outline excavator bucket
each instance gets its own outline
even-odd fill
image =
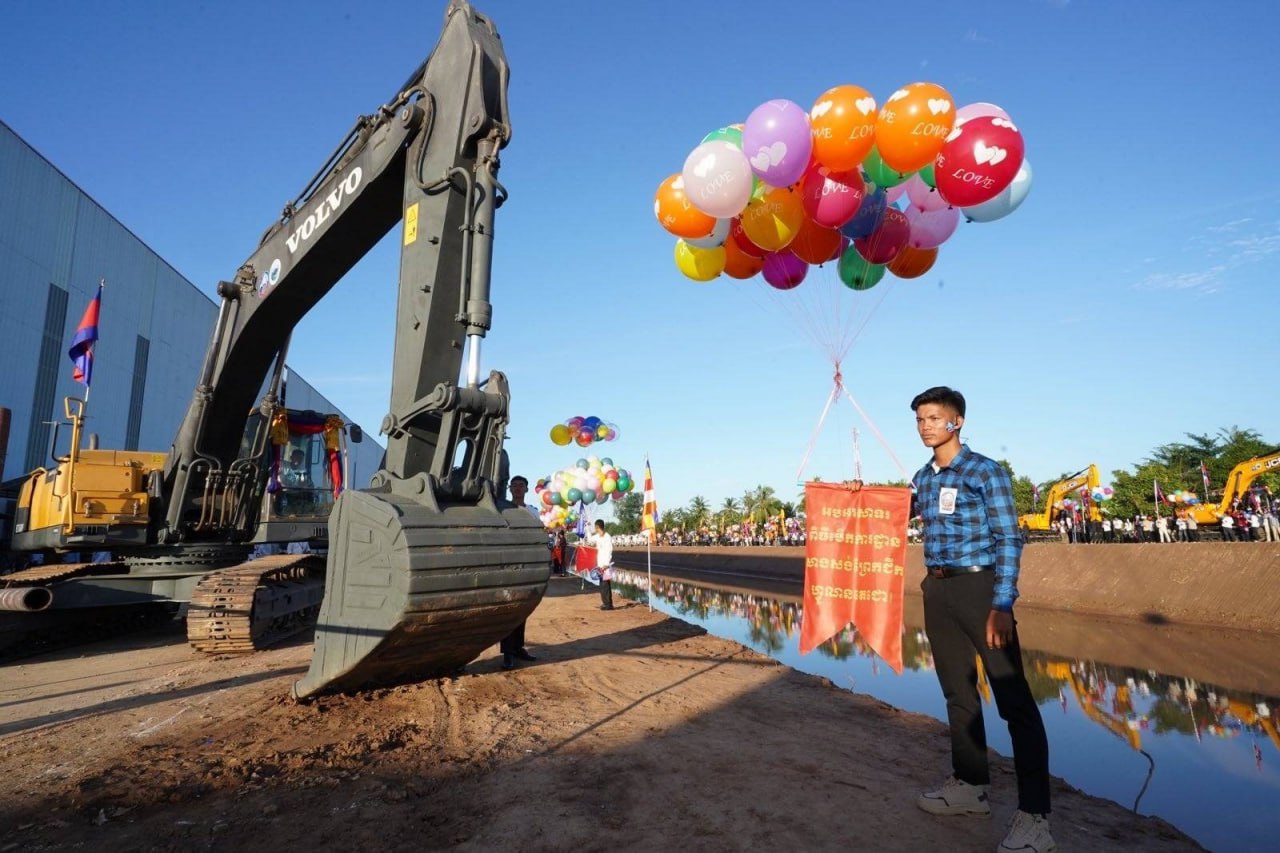
[[[310,671],[293,685],[293,696],[300,700],[325,692],[342,692],[451,674],[496,643],[531,614],[545,593],[550,567],[546,531],[525,508],[500,509],[489,498],[467,504],[430,506],[389,492],[348,491],[339,496],[330,519],[330,545],[326,568],[326,592],[320,610]]]

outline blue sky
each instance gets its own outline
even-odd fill
[[[660,502],[671,506],[700,493],[716,504],[762,482],[794,497],[796,473],[831,386],[831,365],[807,333],[803,311],[840,312],[848,329],[863,328],[843,370],[849,388],[907,469],[924,461],[907,402],[930,384],[952,384],[970,399],[965,435],[974,447],[1041,481],[1095,462],[1106,472],[1139,459],[1158,444],[1236,424],[1280,441],[1274,380],[1280,339],[1268,315],[1279,305],[1280,187],[1274,160],[1280,120],[1274,35],[1280,17],[1271,4],[1050,1],[972,3],[538,3],[492,0],[476,4],[497,23],[510,61],[513,134],[500,174],[512,197],[498,214],[493,283],[494,327],[483,349],[483,367],[507,371],[514,394],[510,444],[514,468],[534,478],[571,464],[580,452],[551,444],[549,427],[569,416],[594,414],[621,426],[621,439],[600,449],[633,470],[651,453]],[[0,37],[0,117],[206,293],[234,271],[359,115],[385,103],[437,40],[444,3],[251,2],[18,4],[6,10]],[[1004,221],[962,225],[924,279],[885,281],[863,294],[839,289],[832,264],[814,271],[799,292],[773,294],[761,281],[691,283],[672,264],[673,241],[652,217],[653,192],[709,130],[744,118],[766,99],[788,98],[808,107],[827,87],[854,82],[883,100],[900,85],[921,79],[941,84],[962,104],[988,100],[1008,110],[1024,134],[1036,181],[1027,203]],[[394,240],[378,246],[298,327],[289,356],[293,366],[356,419],[375,429],[386,410],[398,257]],[[864,473],[870,480],[897,477],[895,465],[847,400],[829,417],[806,473],[834,480],[852,473],[851,429],[860,429]]]

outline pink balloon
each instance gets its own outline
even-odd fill
[[[939,210],[923,211],[912,206],[906,213],[910,228],[910,237],[908,243],[914,249],[929,249],[938,247],[954,233],[960,220],[960,212],[958,208],[946,207]]]
[[[902,197],[906,190],[905,183],[900,183],[886,189],[886,203],[890,205],[894,204]]]
[[[916,173],[903,185],[907,196],[912,206],[923,211],[930,211],[943,209],[949,206],[947,202],[937,191],[930,187]]]
[[[802,199],[806,213],[816,224],[828,228],[837,228],[852,219],[862,202],[865,192],[865,183],[857,169],[846,172],[834,172],[821,165],[806,172],[802,186]]]
[[[868,236],[853,240],[857,251],[867,262],[874,264],[886,264],[893,259],[908,242],[911,235],[911,228],[906,215],[895,207],[891,207],[886,210],[883,219],[878,227]]]
[[[984,116],[996,116],[1010,121],[1010,115],[999,106],[984,102],[976,102],[957,109],[954,127],[958,127],[967,121]]]
[[[765,256],[762,274],[767,283],[779,290],[787,290],[795,288],[803,281],[807,274],[809,265],[789,252],[784,251],[775,253],[770,253]]]

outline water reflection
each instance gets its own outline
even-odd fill
[[[1090,794],[1107,797],[1142,813],[1159,815],[1214,849],[1276,849],[1280,826],[1273,807],[1280,788],[1280,698],[1201,682],[1184,675],[1074,658],[1050,650],[1023,648],[1024,660],[1031,689],[1042,709],[1051,744],[1053,772]],[[826,676],[839,686],[870,694],[899,707],[945,719],[945,706],[934,676],[932,655],[922,626],[908,624],[903,641],[904,673],[899,678],[878,659],[853,628],[847,628],[806,657],[798,654],[802,607],[800,597],[714,587],[685,580],[653,576],[653,607],[707,628],[709,632],[747,645],[801,671]],[[624,597],[646,600],[648,579],[644,573],[617,571],[613,585]],[[987,712],[990,746],[1005,755],[1011,754],[1007,733],[993,706]],[[990,692],[983,686],[984,701],[991,706]]]

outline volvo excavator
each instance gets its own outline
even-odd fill
[[[545,533],[535,518],[501,500],[510,394],[502,372],[480,377],[480,345],[491,324],[490,282],[495,212],[508,195],[498,176],[500,151],[510,139],[507,60],[494,23],[463,0],[451,0],[437,46],[385,105],[360,118],[231,279],[218,283],[219,312],[191,403],[167,455],[108,451],[112,459],[97,459],[99,494],[81,494],[72,480],[80,451],[25,482],[15,511],[15,550],[110,551],[109,563],[56,563],[0,577],[0,609],[188,601],[188,633],[196,647],[212,652],[253,650],[289,629],[315,623],[315,647],[309,672],[292,687],[295,699],[454,672],[526,619],[544,595],[549,573]],[[298,538],[298,531],[272,531],[262,503],[271,501],[276,468],[265,462],[266,434],[280,434],[279,380],[291,331],[360,258],[397,224],[403,222],[389,411],[381,425],[388,447],[369,488],[343,490],[329,512],[322,584],[316,555],[290,553],[248,560],[254,542]],[[258,427],[244,423],[265,384]],[[81,440],[72,401],[73,449]]]

